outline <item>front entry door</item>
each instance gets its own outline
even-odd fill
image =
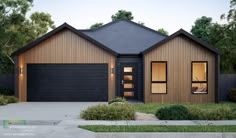
[[[120,93],[122,97],[125,97],[127,99],[135,99],[137,95],[136,88],[136,65],[134,64],[121,64],[121,80],[120,78],[121,82],[121,93]]]

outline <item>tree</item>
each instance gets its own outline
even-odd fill
[[[121,19],[132,20],[133,20],[134,16],[133,18],[132,12],[124,10],[119,10],[118,12],[111,16],[112,20],[113,21]]]
[[[235,9],[236,5],[236,0],[231,0],[230,3],[230,10],[228,11],[228,15],[224,14],[221,15],[221,19],[225,19],[225,17],[230,24],[235,24],[236,22],[236,7]]]
[[[1,0],[0,3],[0,58],[1,66],[0,71],[3,72],[11,72],[13,71],[13,67],[14,61],[11,56],[12,53],[19,48],[20,48],[26,44],[47,32],[49,28],[55,28],[54,23],[51,19],[51,16],[48,14],[40,12],[36,12],[31,15],[29,19],[25,16],[32,6],[33,0]]]
[[[224,73],[236,73],[236,67],[235,69],[236,63],[236,0],[231,0],[231,5],[227,15],[224,14],[220,17],[223,19],[227,19],[228,22],[225,24],[212,23],[212,19],[209,17],[203,17],[195,21],[195,25],[193,26],[191,31],[193,35],[208,43],[219,50],[220,51],[221,61],[220,65],[221,67],[221,71]]]
[[[54,29],[55,27],[54,23],[51,18],[51,15],[47,13],[41,12],[37,12],[33,13],[30,17],[30,23],[32,28],[30,29],[33,29],[35,33],[36,36],[34,37],[36,38],[46,33],[50,27],[51,28]]]
[[[168,31],[167,31],[163,28],[161,28],[157,30],[158,32],[162,34],[167,35],[169,34]]]
[[[138,21],[138,25],[139,24],[143,26],[145,25],[145,23],[140,21]]]
[[[212,20],[212,18],[210,17],[202,16],[202,17],[197,19],[192,27],[191,32],[192,34],[206,42],[209,43],[209,39],[210,31],[211,30],[213,25]]]
[[[91,24],[90,29],[95,29],[100,27],[104,24],[102,23],[96,23],[92,25]]]

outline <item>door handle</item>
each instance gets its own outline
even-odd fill
[[[124,82],[122,79],[122,84],[123,86]]]

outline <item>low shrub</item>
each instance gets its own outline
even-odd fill
[[[134,114],[135,112],[133,106],[128,104],[111,105],[107,105],[101,104],[102,105],[98,105],[90,107],[85,110],[81,112],[80,117],[86,120],[133,120],[134,118]]]
[[[9,102],[7,100],[4,96],[0,96],[0,105],[5,105]]]
[[[236,102],[236,88],[234,88],[230,90],[229,95],[229,99],[234,102]]]
[[[190,120],[208,120],[206,119],[207,117],[206,111],[207,112],[209,111],[205,110],[204,110],[198,107],[190,107],[192,106],[188,107],[187,108],[191,117],[190,116]]]
[[[119,97],[117,97],[113,99],[108,102],[108,104],[111,104],[117,102],[127,103],[127,100],[125,98]]]
[[[204,120],[231,120],[236,119],[236,113],[232,111],[232,109],[230,107],[226,106],[220,106],[220,107],[216,109],[205,113],[206,114],[204,119],[203,117]]]
[[[185,106],[179,105],[174,105],[172,106],[164,107],[159,109],[156,113],[156,115],[159,119],[164,120],[187,120],[191,119],[191,116],[188,110]]]
[[[7,101],[8,105],[10,103],[17,103],[18,102],[18,98],[17,98],[14,96],[3,96]]]
[[[158,110],[156,114],[157,117],[162,120],[232,120],[236,119],[236,112],[233,111],[230,107],[226,106],[219,106],[218,108],[211,110],[201,109],[197,107],[194,107],[190,106],[186,107],[181,105],[175,105],[173,106],[165,107]]]
[[[0,88],[0,95],[14,95],[14,91],[8,88]]]

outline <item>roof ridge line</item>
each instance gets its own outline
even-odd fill
[[[80,31],[89,31],[93,32],[101,29],[107,26],[111,25],[120,21],[125,21],[129,23],[133,24],[142,28],[153,32],[159,35],[166,37],[168,37],[168,35],[163,34],[153,29],[146,26],[142,25],[130,20],[124,19],[118,19],[113,21],[112,21],[105,24],[100,27],[99,27],[95,29],[77,29]]]

